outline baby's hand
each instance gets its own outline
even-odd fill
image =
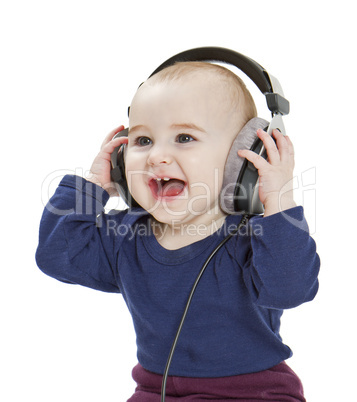
[[[111,174],[110,176],[111,166],[111,155],[115,148],[120,145],[128,142],[128,137],[121,137],[113,139],[114,135],[123,130],[125,126],[119,126],[119,127],[111,131],[106,137],[102,144],[100,151],[94,160],[91,167],[87,180],[92,182],[100,186],[108,192],[110,196],[114,196],[119,195],[117,191],[111,180]]]
[[[260,129],[257,132],[258,137],[262,140],[267,151],[268,161],[254,152],[249,150],[239,150],[238,155],[245,158],[249,161],[258,169],[259,177],[259,197],[264,206],[265,210],[264,216],[268,216],[273,214],[296,206],[293,197],[293,180],[294,158],[294,152],[293,145],[289,138],[277,130],[273,130],[273,136],[277,143],[264,131]]]

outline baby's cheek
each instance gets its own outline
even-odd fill
[[[196,205],[199,199],[206,200],[207,205],[213,202],[218,199],[220,191],[222,186],[223,180],[223,172],[222,168],[216,168],[212,166],[207,166],[205,167],[201,167],[202,174],[194,180],[193,184],[190,187],[195,200]]]

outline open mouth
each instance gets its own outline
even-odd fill
[[[167,198],[179,196],[184,191],[186,184],[185,182],[179,179],[164,177],[162,178],[154,178],[149,181],[149,186],[155,198],[159,199],[160,198]]]

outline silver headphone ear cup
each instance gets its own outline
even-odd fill
[[[222,187],[220,194],[220,206],[223,211],[228,214],[232,214],[242,212],[235,209],[234,202],[236,187],[242,185],[238,180],[241,175],[241,171],[244,165],[245,159],[238,156],[237,151],[243,149],[250,149],[258,137],[257,136],[257,129],[265,129],[269,124],[266,120],[256,117],[247,122],[245,126],[241,130],[233,142],[226,161]],[[248,198],[253,195],[250,194],[252,189],[244,189],[244,196]],[[255,183],[251,183],[252,186],[255,186]]]

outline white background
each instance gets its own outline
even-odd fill
[[[284,313],[281,335],[295,353],[289,363],[303,381],[307,400],[313,402],[357,401],[355,390],[356,368],[355,283],[356,279],[355,244],[355,165],[356,135],[355,120],[356,100],[356,44],[355,5],[350,1],[233,1],[225,0],[137,1],[81,0],[43,1],[14,1],[2,1],[0,9],[1,71],[0,75],[1,153],[1,263],[0,400],[8,402],[35,400],[39,402],[124,401],[135,391],[130,369],[136,364],[135,340],[130,317],[120,295],[112,295],[60,283],[44,275],[37,269],[34,258],[37,243],[39,222],[45,202],[64,173],[81,173],[88,169],[105,135],[114,127],[127,123],[127,108],[137,87],[165,59],[181,51],[198,46],[219,46],[233,49],[256,60],[279,79],[291,104],[291,113],[285,120],[287,130],[295,145],[296,154],[297,200],[303,204],[322,260],[319,294],[313,302]],[[252,88],[262,117],[268,117],[263,96]]]

